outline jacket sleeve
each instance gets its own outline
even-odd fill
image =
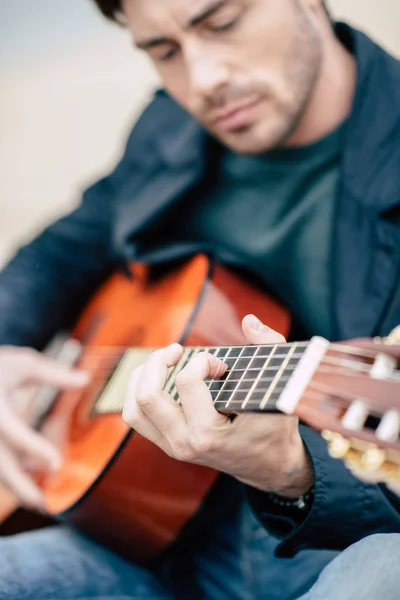
[[[27,345],[41,349],[55,332],[72,324],[89,295],[111,270],[115,262],[111,249],[110,238],[110,229],[112,205],[112,182],[108,179],[104,179],[86,192],[81,206],[71,214],[61,219],[46,229],[33,241],[20,249],[14,257],[0,274],[0,344]]]
[[[136,125],[129,138],[124,156],[112,174],[99,181],[84,193],[81,205],[73,212],[47,228],[34,240],[21,248],[0,274],[0,344],[27,345],[41,349],[57,331],[70,327],[92,293],[117,266],[118,260],[113,248],[113,231],[115,207],[124,185],[135,176],[137,168],[134,155],[138,153],[138,145],[136,141]]]
[[[364,483],[353,476],[341,461],[331,458],[328,453],[326,443],[318,433],[301,424],[300,428],[303,441],[311,458],[315,476],[315,496],[310,510],[301,518],[300,511],[295,515],[277,510],[264,493],[248,488],[248,497],[250,504],[261,523],[274,535],[281,539],[276,554],[281,557],[291,557],[301,550],[310,548],[341,550],[367,536],[378,533],[400,533],[400,498],[390,492],[383,486]]]

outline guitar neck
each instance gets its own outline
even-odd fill
[[[169,370],[165,389],[175,400],[179,401],[175,380],[178,374],[197,353],[207,351],[225,362],[228,366],[228,371],[222,378],[205,380],[216,407],[219,412],[265,411],[276,411],[278,402],[289,389],[292,397],[294,387],[297,391],[296,397],[301,390],[301,382],[306,380],[304,370],[310,362],[309,357],[311,348],[317,342],[324,342],[324,352],[327,342],[317,337],[311,342],[302,342],[255,346],[228,346],[207,348],[199,347],[185,347],[181,360]],[[132,348],[125,352],[107,385],[96,402],[94,409],[95,414],[102,414],[122,412],[128,378],[133,369],[141,365],[154,349]],[[300,370],[296,368],[301,364],[305,367]],[[298,375],[301,370],[302,377]]]

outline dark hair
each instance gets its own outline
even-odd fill
[[[122,11],[121,0],[94,0],[96,4],[105,17],[118,22],[122,22]]]
[[[105,17],[123,24],[123,18],[122,11],[121,0],[94,0],[96,4]],[[323,6],[328,16],[330,17],[329,9],[326,4],[326,0],[323,1]]]

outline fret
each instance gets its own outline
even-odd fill
[[[244,351],[245,347],[234,347],[229,354],[230,358],[232,354],[234,358],[236,354],[236,360],[232,367],[232,370],[229,371],[227,375],[221,388],[220,393],[219,391],[215,399],[218,399],[221,393],[226,391],[225,390],[226,386],[229,385],[229,379],[231,375],[234,371],[235,365],[237,361],[241,356],[242,352]],[[227,405],[228,407],[230,399],[228,400]],[[232,392],[230,397],[231,399],[232,397]]]
[[[264,368],[258,371],[257,377],[253,377],[256,370],[249,368],[245,377],[235,379],[240,379],[240,385],[235,392],[228,406],[238,412],[246,410],[265,410],[268,403],[268,409],[274,409],[277,402],[286,385],[292,376],[303,355],[307,345],[302,343],[301,352],[298,352],[298,348],[294,345],[287,346],[287,350],[286,354],[280,353],[281,347],[276,347],[274,352],[264,364]],[[226,403],[229,399],[226,393],[219,396],[215,406],[218,411],[226,408]],[[271,362],[276,366],[270,367]],[[276,360],[279,355],[280,359]]]
[[[268,357],[262,356],[258,356],[254,359],[252,367],[257,371],[263,370],[265,367],[266,359],[267,361]]]
[[[233,374],[238,376],[230,380],[233,382],[237,381],[236,382],[240,381],[245,382],[251,382],[253,383],[257,375],[260,371],[260,369],[249,369],[248,371],[244,370],[237,372],[236,368]],[[268,377],[263,378],[263,383],[272,382],[276,374],[279,369],[275,367],[270,369],[267,367],[264,372],[269,373]],[[295,371],[296,365],[290,365],[285,368],[285,375],[289,375]],[[249,377],[242,377],[241,373],[243,375],[250,374]],[[217,382],[221,380],[215,379],[210,381]]]
[[[245,408],[255,389],[260,381],[265,370],[269,365],[270,361],[273,359],[274,355],[278,348],[278,344],[272,347],[272,348],[266,361],[264,359],[264,363],[257,376],[253,384],[247,393],[242,401],[242,409],[246,409]]]
[[[304,354],[305,349],[300,353],[296,352],[296,344],[289,351],[289,352],[283,362],[281,360],[279,368],[277,368],[274,376],[264,373],[256,390],[251,396],[252,403],[255,401],[260,402],[265,401],[265,393],[269,394],[268,401],[269,405],[273,405],[273,407],[278,400],[281,393],[291,378],[301,359]]]
[[[219,351],[219,348],[214,349],[212,348],[207,349],[203,350],[214,356],[217,356]],[[208,388],[208,390],[212,382],[212,380],[206,379],[204,381]]]
[[[213,400],[215,403],[215,399],[218,395],[225,383],[226,379],[225,378],[213,379],[209,380],[209,384],[208,387],[210,391]],[[224,362],[228,364],[228,361],[236,361],[237,357],[230,359],[230,353],[233,348],[219,348],[218,353],[223,350],[227,350],[226,351],[224,356],[219,356]]]
[[[280,378],[284,371],[286,366],[289,362],[290,359],[296,348],[296,344],[293,344],[292,348],[287,355],[277,373],[266,394],[260,405],[260,409],[264,409],[272,395],[273,392],[278,383]]]
[[[199,353],[204,349],[199,347],[197,348],[188,348],[186,353],[185,351],[183,356],[184,360],[181,359],[178,364],[180,365],[179,370],[175,369],[174,374],[172,378],[172,384],[169,390],[169,392],[173,399],[179,403],[179,395],[177,391],[175,383],[176,375],[185,367],[187,363]]]
[[[235,366],[234,365],[237,359],[237,347],[234,353],[236,356],[231,357],[231,353],[235,348],[228,348],[225,355],[222,359],[228,366],[228,370],[226,374],[220,379],[211,379],[211,384],[209,388],[213,401],[215,402],[215,400],[221,392],[222,389],[226,383],[226,380],[230,373],[229,369],[230,369],[229,365]],[[231,397],[233,393],[229,392],[229,397]]]
[[[237,368],[244,367],[246,362],[243,358],[243,353],[237,358],[231,359],[231,369],[228,377],[206,381],[216,407],[220,409],[230,407],[240,399],[241,403],[241,410],[245,409],[248,404],[259,409],[259,405],[265,398],[272,384],[275,390],[270,390],[270,403],[277,401],[281,392],[293,373],[307,346],[307,342],[296,345],[290,344],[271,346],[247,346],[247,368]],[[278,384],[276,375],[284,364],[284,371],[280,375]],[[262,357],[260,363],[262,368],[254,368],[254,363],[258,360]]]
[[[206,351],[224,361],[228,368],[226,375],[218,379],[206,379],[206,383],[217,409],[247,410],[252,409],[263,410],[267,403],[272,404],[281,394],[303,356],[309,342],[301,342],[297,344],[288,343],[276,345],[267,345],[225,346],[208,348],[196,347],[185,347],[181,358],[175,366],[168,369],[164,390],[172,396],[174,400],[179,401],[175,380],[177,375],[197,353]],[[153,349],[147,348],[133,348],[126,351],[101,393],[93,409],[95,413],[121,412],[128,378],[133,369],[144,362]]]
[[[230,386],[225,388],[225,392],[229,390],[233,391],[238,384],[240,384],[240,390],[245,391],[249,391],[253,385],[254,383],[254,376],[248,379],[241,378],[237,379],[231,379],[229,383],[230,383]],[[243,377],[245,374],[245,372],[243,372]]]
[[[207,385],[210,392],[214,401],[217,395],[221,390],[221,389],[225,382],[225,380],[221,378],[222,379],[216,379],[206,380]]]
[[[277,385],[274,389],[269,398],[267,406],[263,408],[260,407],[266,395],[266,391],[265,389],[252,392],[250,398],[245,390],[241,391],[235,393],[235,397],[230,402],[229,407],[236,412],[251,411],[256,411],[275,410],[276,404],[285,388],[287,381],[282,385]],[[223,410],[226,406],[226,402],[229,398],[229,396],[223,397],[217,402],[215,402],[215,408],[218,410]]]
[[[229,372],[233,370],[235,367],[236,363],[238,359],[244,351],[246,347],[240,346],[236,347],[231,347],[223,360],[227,364]]]
[[[275,370],[279,370],[280,369],[283,362],[285,362],[285,360],[287,360],[288,355],[285,356],[283,361],[281,357],[279,357],[275,356],[270,359],[268,366],[271,368],[275,368]]]
[[[227,408],[231,409],[233,400],[233,395],[231,391],[226,392],[222,390],[218,396],[218,400],[214,400],[214,406],[220,410],[223,409],[227,409]],[[244,401],[247,396],[247,392],[238,390],[235,394],[235,403],[240,400],[240,405]]]
[[[222,360],[224,360],[224,356],[219,356],[219,354],[221,351],[226,349],[217,348],[209,350],[209,353]],[[215,381],[221,381],[221,385],[223,381],[223,380],[210,379],[206,379],[205,382],[209,390],[211,391],[211,387]]]
[[[252,373],[254,374],[258,373],[261,368],[262,370],[265,363],[268,357],[264,357],[260,363],[260,367],[255,368],[252,363],[252,367],[248,369],[235,369],[235,373],[240,377],[242,372],[245,371],[248,373]],[[282,363],[284,358],[283,356],[275,366],[270,366],[265,369],[267,371],[276,372]],[[299,360],[301,359],[302,355],[296,355],[295,360],[289,363],[288,368],[295,367]]]
[[[183,368],[188,361],[191,354],[192,350],[191,348],[185,348],[181,358],[175,366],[170,368],[168,372],[167,380],[164,389],[166,392],[170,393],[174,384],[175,377],[179,371]]]
[[[236,366],[245,366],[247,362],[247,367],[243,371],[241,376],[239,380],[231,379],[228,381],[226,386],[222,388],[225,391],[232,390],[232,396],[225,407],[229,408],[230,402],[236,399],[236,394],[240,393],[246,390],[242,390],[243,380],[246,375],[248,367],[251,365],[253,360],[259,349],[260,348],[254,347],[251,351],[247,352],[248,356],[243,359],[241,354],[232,372],[233,375],[238,373]]]
[[[241,355],[242,357],[247,358],[252,358],[257,351],[260,347],[261,346],[255,345],[249,345],[245,346]]]
[[[239,375],[240,380],[247,371],[248,371],[249,367],[253,364],[254,358],[259,348],[255,347],[251,347],[251,352],[247,352],[245,357],[242,352],[241,356],[238,359],[236,363],[234,368],[235,374]]]

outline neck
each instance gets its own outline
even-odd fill
[[[205,380],[217,409],[222,412],[238,412],[242,410],[276,410],[276,403],[308,346],[308,342],[301,343],[254,346],[229,346],[208,348],[194,347],[185,347],[183,356],[176,366],[170,369],[165,389],[175,400],[179,401],[177,390],[175,386],[175,377],[185,366],[192,357],[202,350],[206,350],[224,361],[228,366],[228,371],[221,379]],[[146,359],[151,350],[132,348],[126,352],[118,363],[114,373],[97,400],[94,412],[103,414],[122,411],[125,392],[130,373]]]
[[[286,144],[286,146],[298,146],[310,144],[324,137],[341,125],[350,114],[356,87],[356,62],[354,57],[342,44],[337,38],[330,24],[322,25],[330,30],[323,32],[324,45],[322,62],[317,80],[309,103],[298,126]]]

